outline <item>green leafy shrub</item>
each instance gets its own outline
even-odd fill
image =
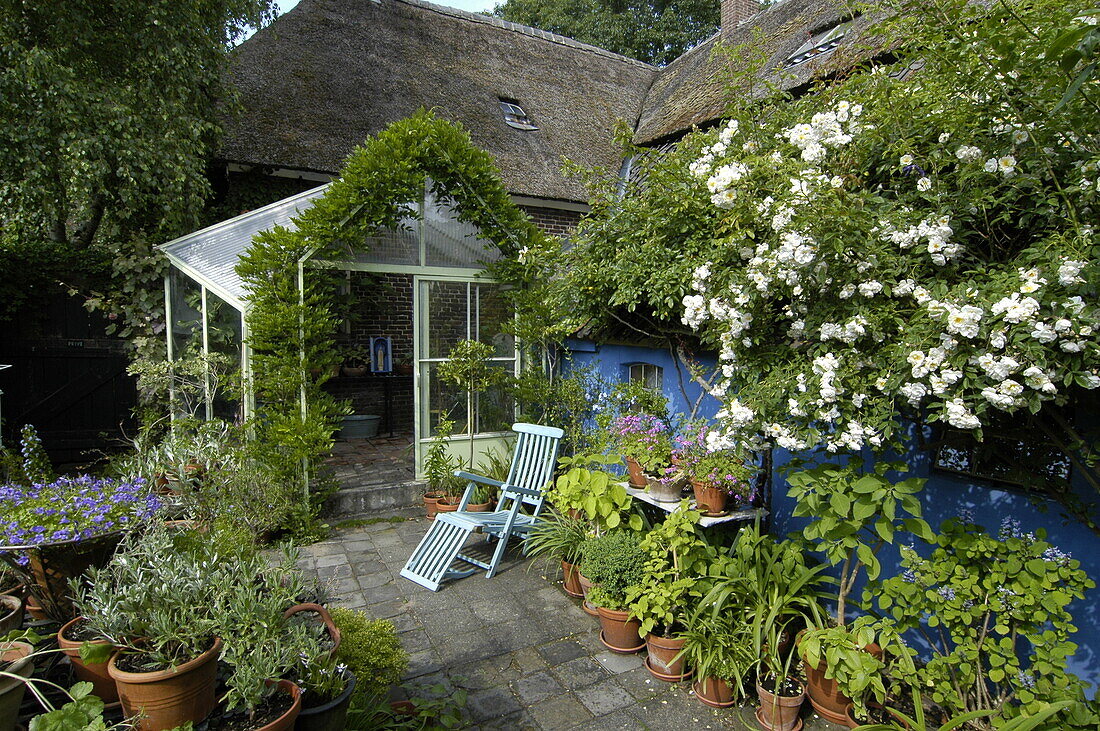
[[[22,473],[27,482],[33,484],[50,482],[54,479],[55,473],[35,428],[28,424],[23,426],[21,434]]]
[[[390,686],[400,680],[408,666],[408,654],[401,646],[392,621],[382,619],[370,619],[364,612],[334,606],[330,611],[333,621],[340,630],[342,638],[337,656],[357,678],[356,695],[378,698],[384,698]]]
[[[893,543],[897,532],[906,531],[927,540],[932,536],[931,531],[921,516],[921,507],[917,496],[926,481],[915,477],[893,483],[885,476],[889,471],[905,472],[909,468],[901,463],[877,462],[871,472],[863,473],[863,461],[853,457],[846,465],[824,464],[788,475],[788,495],[797,501],[792,515],[811,519],[801,533],[832,565],[843,565],[839,581],[836,624],[845,624],[847,598],[862,570],[866,569],[868,580],[878,580],[882,568],[876,554],[884,545]]]
[[[586,519],[591,522],[597,532],[601,533],[624,526],[636,531],[642,530],[644,518],[633,510],[633,500],[620,483],[619,477],[596,467],[620,463],[617,455],[590,454],[559,458],[559,465],[563,470],[550,490],[548,497],[551,503],[561,512],[568,513],[574,510],[584,514]]]
[[[589,593],[588,600],[604,608],[620,610],[626,608],[626,590],[644,580],[644,566],[647,554],[639,547],[640,538],[637,534],[620,529],[589,540],[582,547],[581,573],[596,585]]]
[[[891,614],[901,629],[919,629],[935,652],[924,667],[915,670],[920,687],[927,688],[933,701],[955,713],[1002,708],[1007,716],[1036,712],[1046,703],[1083,699],[1083,683],[1066,669],[1066,660],[1078,647],[1068,637],[1077,630],[1067,606],[1096,585],[1080,568],[1080,563],[1046,541],[1044,532],[1023,533],[1016,520],[1006,517],[997,536],[972,523],[952,518],[944,523],[927,560],[910,548],[902,549],[903,574],[883,582],[878,605]]]

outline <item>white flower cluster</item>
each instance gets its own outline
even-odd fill
[[[941,216],[934,219],[930,218],[921,220],[918,224],[899,229],[892,222],[884,220],[874,230],[882,240],[895,244],[904,250],[911,249],[922,243],[935,264],[942,266],[959,255],[962,246],[950,240],[954,232],[948,216]]]
[[[720,265],[708,261],[693,272],[690,293],[683,298],[683,323],[694,329],[707,329],[719,345],[720,381],[711,392],[727,404],[718,415],[722,428],[708,435],[708,446],[719,448],[763,436],[782,448],[797,450],[820,444],[833,452],[880,445],[895,400],[964,430],[980,429],[987,409],[1013,411],[1063,397],[1063,382],[1099,389],[1100,308],[1085,299],[1090,255],[1005,271],[1004,265],[991,265],[986,278],[940,268],[961,256],[963,236],[954,229],[974,219],[977,209],[955,212],[942,207],[952,194],[952,168],[926,173],[917,166],[915,152],[897,160],[916,181],[916,191],[935,191],[937,196],[911,196],[908,205],[886,202],[869,242],[854,235],[840,242],[822,217],[843,214],[836,205],[847,203],[845,188],[859,188],[863,173],[838,167],[845,158],[829,153],[850,144],[857,133],[874,128],[856,123],[862,109],[842,102],[802,123],[780,129],[771,139],[739,129],[735,121],[723,128],[688,169],[718,208],[738,210],[729,220],[740,230],[756,215],[755,231],[727,246],[731,269],[722,271],[721,284],[712,276]],[[980,167],[1002,179],[1020,174],[1020,164],[1012,153],[992,157],[976,145],[954,143],[944,150],[981,177]],[[777,395],[768,374],[748,371],[761,356],[775,372],[788,373],[774,361],[777,346],[786,347],[801,368],[786,376]],[[998,130],[1018,145],[1040,137],[1028,126],[998,121]],[[758,381],[768,381],[767,409],[751,395]],[[938,143],[946,147],[952,136],[943,132]],[[851,220],[859,223],[862,210],[852,209]],[[733,146],[741,133],[753,138]]]
[[[845,101],[840,101],[833,110],[814,114],[810,122],[797,124],[783,131],[783,135],[789,142],[800,150],[802,161],[813,163],[820,162],[825,156],[828,149],[844,146],[851,142],[854,134],[861,129],[855,120],[862,112],[861,105],[852,105]],[[847,121],[848,128],[843,127]]]

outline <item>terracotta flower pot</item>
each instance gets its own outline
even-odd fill
[[[630,486],[637,488],[644,488],[647,483],[643,470],[639,463],[634,459],[626,456],[625,461],[628,473]]]
[[[271,722],[255,730],[257,731],[287,731],[295,727],[295,723],[301,711],[301,690],[297,685],[286,679],[277,681],[278,690],[288,694],[292,697],[292,705],[283,715]]]
[[[756,714],[757,719],[764,731],[793,731],[802,727],[802,723],[799,717],[799,713],[806,696],[805,688],[800,686],[801,690],[800,694],[794,697],[779,695],[778,697],[765,689],[757,682],[757,692],[761,705]]]
[[[589,603],[587,599],[588,594],[593,586],[592,582],[580,572],[578,567],[577,575],[577,579],[581,589],[583,598],[582,605],[582,609],[591,616],[599,617],[597,608]]]
[[[581,586],[578,567],[562,559],[563,581],[563,587],[566,594],[572,597],[583,597],[585,593]]]
[[[325,628],[333,645],[329,653],[330,657],[335,656],[341,642],[341,632],[332,619],[330,614],[324,606],[314,603],[300,603],[286,610],[283,615],[284,619],[288,619],[293,616],[303,612],[311,612],[316,614]]]
[[[343,375],[347,377],[361,377],[367,374],[368,370],[367,366],[349,366],[345,365],[341,369]]]
[[[431,492],[423,494],[423,500],[426,510],[426,515],[429,520],[434,520],[435,516],[438,511],[437,506],[439,500],[443,495],[440,493]]]
[[[216,638],[212,647],[197,657],[171,669],[141,673],[130,672],[119,669],[117,663],[123,653],[116,653],[108,663],[109,676],[115,680],[124,712],[128,717],[142,712],[145,717],[138,722],[137,731],[162,731],[175,728],[189,722],[197,725],[207,717],[215,707],[215,682],[217,671],[217,662],[222,646],[221,638]]]
[[[436,504],[436,509],[437,513],[450,512],[456,512],[459,506],[459,502],[447,502],[444,498],[440,498]]]
[[[718,489],[696,480],[692,480],[693,489],[698,509],[706,514],[713,515],[724,512],[728,494],[723,490]]]
[[[297,731],[342,731],[346,726],[346,718],[356,680],[354,675],[349,672],[345,672],[347,683],[343,692],[331,701],[319,705],[307,707],[303,705],[294,726]],[[306,701],[309,695],[307,691]]]
[[[26,688],[26,683],[15,678],[0,677],[0,731],[12,731],[15,727]],[[6,668],[6,672],[25,678],[30,677],[34,670],[33,659],[27,657],[35,650],[30,644],[22,642],[2,642],[0,646],[0,661],[13,663]]]
[[[667,638],[650,632],[646,637],[647,655],[645,665],[651,674],[658,679],[667,682],[678,682],[692,676],[692,671],[686,667],[684,659],[676,657],[682,649],[685,642],[683,638]]]
[[[803,665],[806,676],[806,691],[812,706],[822,717],[838,725],[846,725],[846,708],[852,700],[841,692],[835,680],[824,677],[827,666],[824,660],[816,667],[811,667],[803,656]],[[877,644],[867,645],[866,650],[881,660],[882,650]]]
[[[645,647],[645,642],[640,640],[640,621],[636,619],[631,619],[628,612],[608,609],[598,606],[598,613],[602,630],[600,634],[601,642],[612,651],[621,654],[633,654]]]
[[[734,705],[733,692],[732,688],[727,681],[719,678],[709,676],[696,681],[693,685],[693,689],[698,700],[711,707],[718,708],[726,708]]]
[[[485,503],[467,504],[466,511],[469,512],[489,512],[492,502],[486,502]]]
[[[10,631],[22,628],[24,616],[24,601],[21,597],[8,594],[0,594],[0,636],[4,636]]]
[[[48,615],[38,598],[28,592],[25,601],[25,608],[32,618],[40,621],[48,619]]]
[[[67,636],[84,618],[77,618],[67,623],[58,630],[57,639],[59,647],[69,660],[75,675],[78,680],[92,683],[94,687],[93,694],[100,698],[106,704],[118,702],[119,698],[115,680],[108,674],[108,662],[86,664],[80,657],[80,648],[84,641],[71,639]],[[101,645],[111,645],[106,640],[93,640],[90,644]]]

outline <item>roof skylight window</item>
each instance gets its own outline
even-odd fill
[[[528,116],[521,106],[514,100],[502,98],[498,98],[505,123],[516,129],[528,131],[540,129]]]
[[[836,48],[849,30],[852,21],[848,20],[820,31],[811,35],[796,51],[787,58],[785,66],[789,68],[800,64],[811,59],[829,52]]]

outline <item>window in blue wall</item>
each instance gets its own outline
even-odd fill
[[[935,446],[934,470],[975,477],[1040,493],[1059,491],[1069,483],[1071,463],[1068,457],[1052,443],[1023,433],[1019,429],[999,431],[986,428],[984,441],[978,442],[967,432],[948,429],[940,434],[940,442]]]
[[[632,382],[638,382],[642,383],[649,389],[660,392],[663,388],[663,368],[652,364],[642,363],[628,364],[628,380]]]

